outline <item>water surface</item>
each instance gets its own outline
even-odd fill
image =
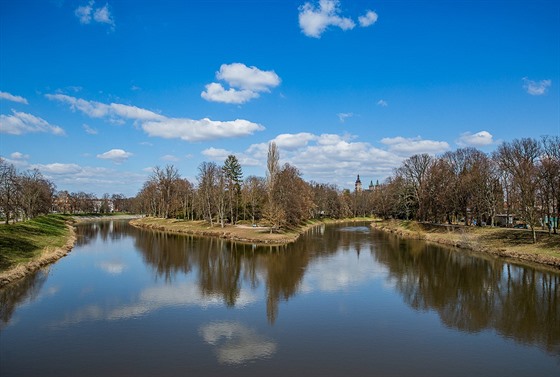
[[[215,239],[172,235],[133,228],[122,220],[78,225],[78,244],[65,259],[0,292],[0,376],[115,376],[120,375],[143,376],[302,376],[419,376],[560,376],[560,274],[556,271],[516,265],[496,259],[402,239],[372,230],[365,224],[333,225],[314,229],[292,245],[280,247],[259,247]]]

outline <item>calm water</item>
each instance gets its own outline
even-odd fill
[[[413,241],[406,241],[356,225],[329,226],[313,230],[293,245],[282,247],[254,247],[221,240],[172,235],[135,229],[124,222],[103,222],[78,226],[79,241],[73,251],[59,262],[0,293],[0,376],[237,376],[560,376],[560,273],[523,267]]]

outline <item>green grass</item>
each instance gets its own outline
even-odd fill
[[[69,232],[65,223],[71,216],[58,214],[54,215],[41,216],[31,220],[14,224],[0,224],[0,271],[4,271],[11,268],[20,263],[29,261],[40,255],[43,250],[48,247],[53,248],[63,246],[66,242]]]

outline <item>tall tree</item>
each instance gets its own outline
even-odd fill
[[[241,183],[243,175],[242,169],[237,157],[233,155],[229,155],[224,162],[223,170],[225,175],[226,185],[226,189],[228,192],[228,207],[229,209],[231,221],[234,225],[237,221],[241,196]]]

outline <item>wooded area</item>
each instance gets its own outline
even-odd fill
[[[211,225],[235,224],[242,221],[269,226],[271,231],[296,226],[307,220],[325,217],[338,219],[354,216],[379,216],[385,218],[409,219],[438,223],[463,223],[467,225],[498,225],[513,226],[516,222],[533,230],[539,227],[548,228],[549,232],[557,233],[560,198],[560,136],[545,136],[540,139],[528,138],[518,139],[500,144],[492,154],[486,154],[475,148],[461,148],[435,157],[424,153],[405,159],[389,178],[366,189],[342,190],[333,184],[304,181],[298,168],[288,163],[281,166],[279,149],[274,142],[269,144],[266,177],[250,176],[244,179],[241,165],[234,155],[229,155],[221,166],[213,162],[202,162],[198,168],[197,183],[181,177],[175,166],[156,167],[135,198],[126,198],[119,194],[104,194],[100,200],[92,194],[61,191],[56,193],[55,186],[36,169],[18,173],[13,165],[0,158],[0,212],[7,224],[10,220],[23,220],[54,211],[64,213],[96,212],[105,213],[116,211],[143,213],[156,217],[206,220]]]

